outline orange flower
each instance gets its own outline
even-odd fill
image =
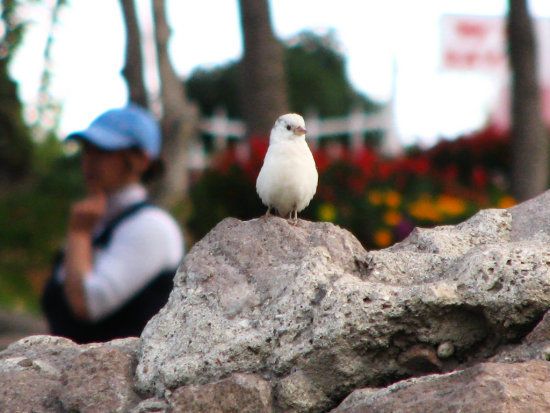
[[[368,194],[368,200],[372,205],[377,206],[381,204],[383,200],[383,197],[381,192],[377,190],[370,190]]]
[[[392,235],[389,230],[385,229],[380,229],[375,232],[374,237],[374,241],[376,245],[382,248],[389,246],[392,242]]]
[[[402,218],[401,214],[398,211],[394,210],[390,210],[385,213],[383,218],[385,223],[390,226],[396,226],[401,222]]]
[[[461,199],[451,195],[443,194],[438,197],[437,202],[437,206],[441,212],[447,215],[453,216],[457,216],[462,214],[466,211],[466,206],[465,201]]]
[[[396,191],[395,190],[391,190],[386,193],[386,197],[385,201],[387,205],[391,208],[397,208],[401,203],[402,198],[400,194]]]
[[[516,201],[515,200],[512,196],[508,195],[503,195],[498,201],[498,205],[497,203],[498,208],[508,208],[513,206],[516,205]]]
[[[410,205],[409,209],[410,215],[417,219],[437,222],[441,220],[441,216],[440,212],[433,201],[432,197],[429,195],[422,195],[419,199],[415,201]]]

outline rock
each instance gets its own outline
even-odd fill
[[[292,412],[296,411],[300,412],[317,411],[326,407],[330,406],[331,402],[323,393],[307,376],[303,371],[297,370],[279,381],[276,391],[276,397],[278,401],[279,408],[286,412]]]
[[[436,372],[440,371],[442,364],[438,358],[436,352],[433,348],[423,345],[415,345],[402,353],[398,359],[400,365],[406,367],[410,375],[420,375],[432,372]]]
[[[168,413],[170,408],[167,402],[161,399],[157,398],[147,399],[142,401],[136,406],[131,410],[131,413]]]
[[[102,411],[125,412],[139,401],[138,396],[133,391],[134,369],[137,352],[137,338],[118,340],[103,344],[78,345],[70,340],[59,337],[47,336],[30,336],[12,344],[0,354],[0,411],[27,411],[46,412],[69,411],[92,412]]]
[[[167,397],[173,412],[216,413],[227,413],[231,412],[238,413],[267,413],[272,411],[271,398],[271,387],[267,381],[258,376],[250,374],[242,374],[236,373],[226,379],[203,385],[191,385],[179,387]]]
[[[491,358],[491,361],[510,362],[514,362],[525,361],[535,359],[550,360],[550,311],[548,311],[543,318],[533,330],[522,341],[519,345],[511,345],[505,346],[498,354]]]
[[[373,392],[371,389],[357,395],[353,393],[338,407],[332,413],[386,412],[390,413],[457,412],[477,412],[481,413],[498,412],[543,412],[550,411],[550,363],[538,360],[512,364],[498,363],[483,363],[467,369],[442,375],[433,375],[401,381],[384,389]]]
[[[59,398],[63,407],[69,411],[88,412],[107,411],[126,412],[140,400],[132,390],[133,374],[133,355],[113,346],[102,346],[100,347],[93,347],[83,351],[75,357],[62,378],[63,391],[59,393]]]
[[[30,368],[19,367],[13,366],[11,371],[7,372],[5,364],[0,366],[2,373],[0,376],[0,411],[5,412],[21,412],[25,411],[40,412],[49,412],[62,411],[62,407],[58,401],[51,397],[52,393],[56,392],[59,387],[59,382],[52,378],[42,375],[40,372]],[[8,363],[12,360],[5,360]]]
[[[416,230],[404,241],[385,250],[367,252],[349,232],[330,224],[300,221],[295,226],[277,217],[242,222],[235,219],[225,219],[191,250],[175,277],[175,287],[166,306],[149,322],[142,336],[137,376],[140,389],[155,389],[158,393],[185,385],[199,385],[219,380],[235,371],[261,374],[274,384],[276,407],[298,411],[320,411],[336,403],[356,387],[384,385],[412,375],[451,370],[462,364],[483,360],[493,355],[501,344],[516,341],[529,332],[550,306],[550,253],[545,242],[538,238],[512,239],[513,215],[506,210],[484,210],[460,225]],[[437,350],[442,342],[454,349],[451,353]]]
[[[511,238],[515,241],[531,240],[536,239],[546,241],[550,241],[550,191],[547,191],[536,197],[511,208],[509,210],[513,217]]]
[[[112,411],[139,413],[248,411],[261,412],[324,412],[336,407],[335,412],[506,411],[549,411],[550,344],[550,206],[545,195],[508,210],[484,210],[460,225],[415,230],[405,241],[384,250],[366,252],[352,234],[332,224],[301,221],[294,225],[277,217],[244,221],[225,219],[190,251],[175,278],[175,286],[165,307],[148,323],[142,337],[81,346],[60,337],[31,336],[13,343],[0,354],[0,411]]]
[[[445,341],[438,346],[437,351],[437,356],[441,359],[445,359],[451,357],[454,353],[454,344],[448,341]]]

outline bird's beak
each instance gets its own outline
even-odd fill
[[[307,131],[304,127],[299,126],[295,128],[294,133],[298,135],[304,135],[308,132]]]

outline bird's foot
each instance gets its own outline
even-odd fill
[[[297,210],[292,210],[290,213],[288,221],[290,224],[296,226],[298,223]]]
[[[269,206],[266,212],[263,217],[266,220],[271,217],[271,209]]]

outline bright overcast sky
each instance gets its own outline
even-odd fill
[[[346,57],[349,76],[355,88],[376,100],[385,101],[391,97],[394,62],[397,69],[395,102],[398,133],[404,142],[409,143],[420,137],[424,143],[431,143],[440,135],[450,136],[479,127],[485,119],[491,103],[498,91],[494,79],[484,74],[441,72],[439,58],[439,17],[446,14],[504,15],[507,0],[404,0],[368,1],[270,0],[275,33],[284,40],[305,29],[324,31],[333,29]],[[63,106],[61,134],[85,128],[94,117],[109,108],[125,105],[126,89],[120,73],[123,64],[125,37],[118,0],[69,0],[62,13],[53,48],[53,94]],[[243,53],[237,1],[205,0],[191,2],[167,0],[169,19],[174,31],[171,43],[172,60],[177,72],[185,77],[197,66],[210,67],[238,58]],[[49,10],[43,5],[34,5],[28,9],[26,17],[34,21],[26,39],[11,68],[12,75],[19,82],[20,94],[26,103],[36,102],[40,74],[43,67],[43,53],[48,27]],[[550,17],[550,0],[531,0],[531,11],[538,16]],[[142,16],[149,12],[149,0],[137,0]]]

